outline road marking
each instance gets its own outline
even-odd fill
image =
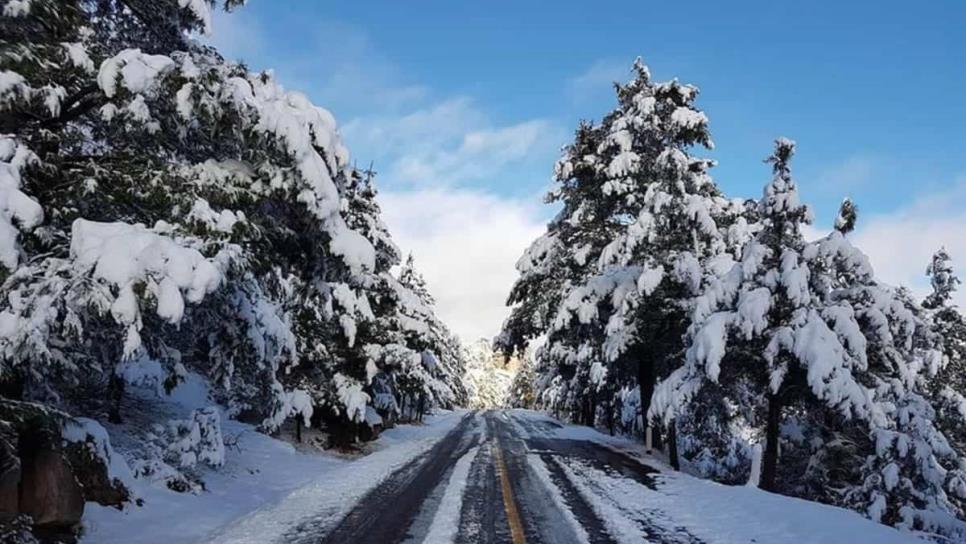
[[[510,528],[513,544],[526,544],[523,526],[509,480],[508,472],[502,454],[502,449],[497,442],[494,446],[494,457],[501,482],[502,493],[505,510]]]

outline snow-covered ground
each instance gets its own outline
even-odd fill
[[[565,473],[619,542],[646,542],[647,532],[641,527],[654,526],[673,529],[680,528],[703,541],[718,544],[758,543],[777,544],[850,544],[858,542],[882,544],[911,544],[924,542],[917,537],[871,521],[852,511],[761,491],[754,487],[722,485],[670,470],[661,460],[644,454],[640,443],[628,439],[606,435],[584,426],[566,425],[558,429],[545,431],[551,437],[582,441],[592,441],[637,458],[660,471],[654,475],[655,489],[614,472],[603,470],[579,459],[560,457],[559,461]],[[538,457],[530,454],[529,460],[538,473],[547,471]],[[554,420],[537,412],[520,412],[528,419]]]
[[[175,492],[145,483],[139,485],[137,490],[145,505],[120,511],[89,503],[84,517],[85,534],[81,542],[104,544],[175,544],[208,541],[228,543],[263,543],[279,537],[309,516],[334,517],[342,515],[360,497],[394,471],[427,450],[459,422],[464,413],[456,410],[427,417],[424,425],[403,425],[385,432],[373,446],[373,452],[363,457],[350,459],[334,455],[297,452],[292,445],[257,432],[251,426],[234,421],[224,421],[225,435],[239,435],[238,448],[227,451],[225,467],[205,472],[206,491],[196,495]]]

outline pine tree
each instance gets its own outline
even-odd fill
[[[941,367],[934,339],[922,312],[906,292],[881,285],[875,280],[869,261],[836,230],[826,237],[807,244],[801,234],[801,225],[809,219],[808,209],[800,204],[788,164],[795,146],[788,140],[779,140],[771,158],[774,176],[759,204],[761,229],[743,249],[741,261],[717,278],[709,281],[693,315],[685,366],[675,372],[656,395],[658,413],[710,408],[700,397],[708,388],[744,409],[741,425],[761,430],[765,444],[759,486],[768,490],[799,494],[857,508],[876,520],[918,528],[950,527],[949,518],[962,512],[954,499],[961,485],[958,457],[934,422],[934,413],[923,394],[923,383]],[[781,436],[782,426],[790,423],[801,430],[804,440]],[[819,487],[840,489],[838,494],[816,496],[815,481]]]
[[[558,185],[549,200],[562,202],[564,210],[518,264],[522,275],[508,301],[516,305],[499,342],[519,350],[527,339],[549,331],[548,343],[537,354],[537,359],[552,357],[557,364],[544,365],[561,375],[561,380],[544,380],[546,384],[567,385],[567,391],[552,396],[570,403],[565,409],[587,424],[595,423],[599,404],[611,426],[625,385],[636,384],[646,414],[655,382],[671,370],[686,324],[688,299],[702,280],[702,266],[715,255],[729,249],[729,235],[742,242],[738,218],[743,207],[722,197],[707,172],[713,162],[689,155],[693,145],[711,146],[705,115],[693,106],[698,89],[676,82],[652,83],[648,69],[639,60],[634,67],[635,79],[617,88],[618,107],[598,125],[582,124],[556,169]]]
[[[954,441],[958,451],[966,452],[966,368],[966,320],[953,301],[953,296],[960,282],[951,265],[951,259],[945,249],[941,248],[934,255],[926,271],[933,290],[923,301],[923,305],[932,322],[933,330],[941,342],[944,359],[943,367],[929,384],[932,391],[933,403],[936,408],[940,426],[950,440]]]

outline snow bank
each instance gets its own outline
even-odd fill
[[[917,537],[871,521],[852,511],[808,501],[765,492],[750,486],[727,486],[665,469],[662,462],[644,454],[642,444],[623,438],[606,435],[584,426],[566,425],[549,434],[558,438],[592,441],[635,458],[662,471],[655,475],[656,490],[622,475],[601,470],[582,461],[568,460],[563,468],[597,513],[610,520],[608,526],[633,541],[637,527],[630,518],[638,518],[649,524],[672,529],[680,527],[705,542],[720,544],[745,544],[752,542],[775,544],[852,544],[856,542],[874,542],[878,544],[913,544],[923,542]],[[527,418],[552,419],[542,414],[527,411]],[[626,518],[614,520],[613,516]]]

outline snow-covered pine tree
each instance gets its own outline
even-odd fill
[[[411,252],[407,257],[405,262],[401,268],[399,274],[399,281],[417,296],[424,305],[431,306],[435,305],[435,300],[430,293],[425,280],[415,267],[414,258]]]
[[[589,425],[596,421],[596,404],[603,404],[602,413],[610,420],[626,405],[628,387],[638,388],[646,412],[655,382],[672,368],[686,326],[687,302],[701,282],[703,266],[714,256],[729,249],[729,236],[734,237],[733,247],[743,243],[741,205],[724,199],[707,173],[713,162],[690,155],[694,145],[711,145],[706,116],[694,107],[697,88],[676,82],[654,83],[646,66],[638,60],[634,67],[634,80],[617,88],[618,107],[598,125],[582,124],[555,171],[559,185],[549,197],[564,207],[543,238],[537,240],[517,265],[521,274],[508,302],[516,305],[499,342],[518,350],[529,339],[548,332],[547,344],[537,352],[538,367],[560,374],[538,382],[567,390],[548,393],[555,399],[567,401],[566,410]]]
[[[304,421],[325,415],[333,426],[353,425],[365,421],[372,378],[381,370],[368,355],[366,338],[390,341],[369,300],[386,295],[399,255],[379,217],[368,175],[352,169],[332,116],[300,94],[284,90],[269,73],[252,73],[191,38],[209,27],[213,6],[232,8],[244,2],[153,0],[35,0],[28,2],[6,0],[2,3],[0,67],[0,183],[5,196],[0,221],[0,262],[3,266],[0,315],[0,361],[4,395],[48,403],[97,417],[105,412],[120,419],[125,385],[162,384],[170,390],[191,371],[209,379],[215,398],[231,416],[248,417],[270,432],[292,415]]]
[[[780,138],[770,159],[775,173],[760,202],[761,230],[744,247],[740,263],[706,282],[704,293],[695,305],[685,365],[660,386],[653,410],[666,417],[691,407],[702,390],[711,385],[743,411],[730,432],[759,431],[765,443],[759,486],[766,489],[798,494],[856,508],[877,520],[918,529],[955,531],[962,480],[959,456],[935,425],[934,413],[923,394],[925,381],[942,367],[934,338],[920,309],[905,291],[878,284],[866,257],[837,230],[816,242],[806,243],[800,229],[810,214],[800,202],[788,165],[795,145]],[[827,494],[818,497],[802,485],[802,472],[808,485],[819,481]],[[779,459],[806,459],[804,465],[783,466]]]
[[[608,237],[592,234],[587,227],[597,221],[590,211],[596,206],[583,204],[583,194],[590,196],[601,194],[598,177],[592,162],[580,162],[579,157],[591,157],[600,142],[601,132],[599,128],[583,121],[576,131],[574,143],[566,148],[564,158],[556,164],[554,178],[562,186],[547,195],[547,202],[559,202],[564,207],[547,226],[547,232],[535,240],[515,264],[520,275],[511,289],[507,302],[511,312],[494,343],[495,347],[507,357],[525,352],[530,342],[547,332],[569,285],[582,275],[591,262],[587,254],[594,245],[599,245]]]
[[[932,323],[933,330],[941,341],[944,358],[944,366],[934,378],[930,380],[930,387],[939,419],[939,424],[959,452],[966,452],[966,320],[952,299],[961,282],[954,272],[949,254],[944,247],[934,254],[926,272],[932,286],[932,290],[922,303]]]
[[[375,278],[371,289],[374,293],[374,310],[377,325],[376,334],[366,346],[369,357],[380,371],[379,383],[394,396],[391,400],[382,395],[375,405],[384,417],[418,419],[434,407],[450,408],[466,403],[466,392],[461,380],[464,364],[458,341],[447,327],[435,314],[433,299],[422,276],[415,268],[411,255],[395,275],[387,271]],[[398,257],[392,261],[394,266],[399,264]]]
[[[537,378],[532,357],[525,356],[521,359],[519,367],[510,385],[509,398],[508,402],[509,406],[514,408],[533,409],[536,405],[536,398],[535,387]]]

